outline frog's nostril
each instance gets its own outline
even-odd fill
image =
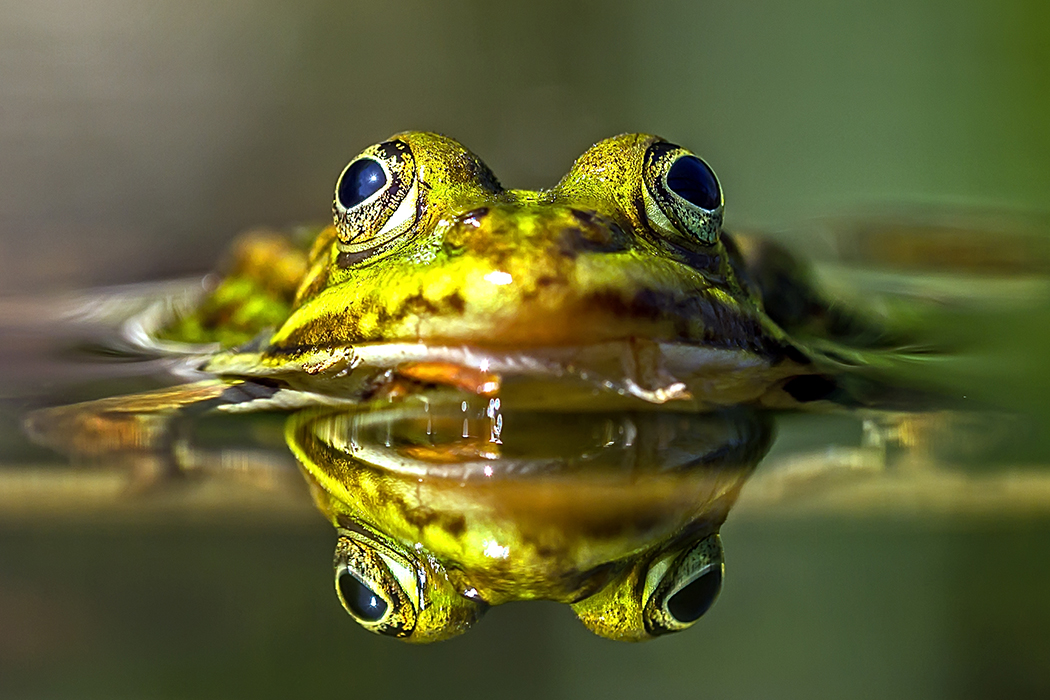
[[[587,210],[573,209],[572,212],[573,217],[583,225],[592,226],[603,220],[599,216],[595,211]]]
[[[559,245],[563,254],[571,256],[583,252],[617,252],[627,249],[627,236],[617,224],[600,216],[593,212],[573,209],[572,213],[578,225],[564,228],[559,239]]]

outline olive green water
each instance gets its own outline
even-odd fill
[[[723,180],[729,225],[805,231],[812,216],[905,212],[929,203],[967,219],[1040,229],[1050,190],[1050,133],[1044,128],[1050,92],[1050,17],[1041,2],[799,3],[737,2],[729,6],[536,3],[503,9],[487,3],[366,5],[323,2],[138,6],[109,0],[91,4],[59,1],[6,10],[0,18],[0,105],[0,290],[6,298],[153,279],[210,268],[236,230],[326,217],[338,169],[364,146],[403,128],[434,128],[462,139],[513,186],[549,186],[593,140],[625,130],[656,131],[703,154]],[[85,468],[71,473],[58,456],[27,443],[16,428],[24,411],[40,405],[132,391],[152,382],[113,362],[99,370],[61,349],[61,330],[22,326],[0,334],[0,464],[6,480],[0,537],[0,697],[284,697],[310,694],[559,697],[683,694],[731,697],[1044,697],[1050,690],[1050,500],[1044,498],[1050,375],[1045,357],[1050,325],[1045,264],[1023,251],[1018,264],[958,272],[924,268],[886,286],[941,301],[923,306],[927,333],[965,352],[907,371],[950,393],[1021,418],[952,424],[935,445],[940,465],[959,481],[909,471],[908,451],[889,447],[890,476],[866,481],[775,479],[776,474],[838,464],[828,445],[856,446],[863,438],[860,421],[791,417],[724,528],[728,579],[719,602],[692,630],[644,645],[619,645],[591,636],[563,605],[530,602],[498,608],[463,638],[422,649],[371,636],[348,620],[331,591],[332,532],[293,480],[275,476],[275,491],[219,480],[141,499],[117,498],[123,483]],[[1007,237],[1000,249],[1029,251]],[[834,257],[813,243],[813,257]]]

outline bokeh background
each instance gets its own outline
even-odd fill
[[[730,224],[780,228],[816,216],[864,207],[928,201],[1046,209],[1050,184],[1050,9],[1040,0],[888,0],[877,3],[829,0],[709,2],[406,2],[123,0],[45,0],[3,3],[0,18],[0,292],[144,279],[207,268],[232,235],[246,227],[327,219],[334,180],[345,163],[366,146],[402,129],[436,130],[458,138],[480,155],[509,187],[553,186],[574,158],[596,140],[625,131],[656,132],[705,156],[724,182]]]
[[[550,187],[591,142],[622,131],[654,131],[703,155],[718,172],[727,196],[728,224],[778,230],[826,215],[928,204],[1044,214],[1050,201],[1050,5],[1040,0],[738,0],[734,2],[367,2],[244,0],[39,0],[0,2],[0,295],[13,295],[162,278],[207,270],[238,230],[327,219],[334,180],[347,161],[368,145],[404,128],[436,130],[456,137],[485,159],[508,187]],[[1046,697],[1050,692],[1050,522],[1036,517],[913,520],[874,517],[783,520],[754,513],[726,524],[729,577],[720,603],[692,632],[638,647],[593,639],[564,607],[540,603],[496,609],[470,636],[423,650],[366,635],[339,610],[329,582],[332,532],[316,515],[195,520],[177,514],[151,521],[6,523],[0,529],[0,696],[25,698],[398,696],[469,697]]]

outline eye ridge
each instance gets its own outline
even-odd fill
[[[654,637],[683,630],[691,626],[711,608],[719,596],[724,578],[724,555],[718,534],[713,533],[692,545],[683,552],[674,555],[674,561],[668,566],[665,558],[652,563],[648,576],[656,572],[661,577],[648,599],[644,602],[643,619],[646,631]]]

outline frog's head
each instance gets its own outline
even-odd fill
[[[289,314],[274,334],[210,358],[205,368],[215,374],[268,376],[299,390],[360,401],[434,383],[546,406],[556,397],[559,408],[627,407],[673,402],[700,410],[744,403],[776,405],[788,380],[815,371],[812,360],[768,315],[739,248],[722,232],[723,194],[713,171],[696,155],[652,135],[627,134],[601,141],[584,152],[555,187],[542,191],[506,190],[476,156],[452,139],[429,133],[405,132],[365,150],[338,176],[334,201],[335,223],[317,234]]]
[[[291,317],[272,339],[271,353],[293,354],[325,347],[404,341],[439,345],[527,348],[588,345],[625,338],[747,346],[755,340],[758,308],[736,279],[720,234],[723,210],[723,195],[712,169],[691,152],[650,135],[628,134],[601,141],[583,154],[557,186],[545,191],[506,190],[476,156],[452,139],[429,133],[405,132],[365,150],[345,168],[337,182],[334,203],[335,224],[319,237]]]

